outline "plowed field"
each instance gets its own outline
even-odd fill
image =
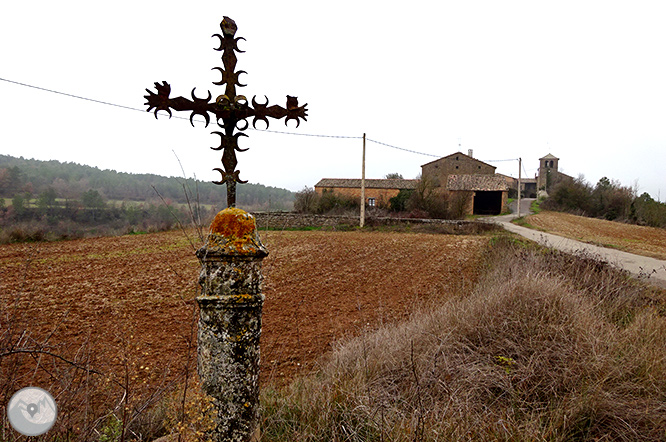
[[[121,403],[128,391],[128,404],[135,408],[155,400],[173,382],[180,382],[186,370],[194,371],[196,364],[195,309],[199,266],[192,247],[181,232],[45,243],[0,246],[0,354],[1,397],[27,385],[38,385],[53,392],[64,414],[58,419],[62,425],[80,423],[74,410],[89,409],[88,421],[94,418],[100,405],[110,409]],[[264,261],[264,290],[265,298],[262,341],[262,382],[282,382],[307,369],[339,339],[386,322],[400,321],[422,306],[461,293],[477,280],[479,261],[489,237],[401,233],[361,232],[263,232],[259,233],[270,254]],[[30,351],[7,357],[12,348]]]
[[[559,212],[542,211],[538,214],[527,216],[526,221],[533,226],[548,232],[595,245],[614,248],[631,253],[666,260],[666,230],[658,228],[641,226],[585,217]]]

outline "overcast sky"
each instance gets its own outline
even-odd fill
[[[572,176],[583,174],[592,185],[605,175],[650,193],[654,198],[666,196],[666,4],[662,1],[422,1],[402,2],[370,1],[302,2],[280,1],[58,1],[4,2],[0,14],[0,78],[145,111],[143,94],[157,81],[170,82],[173,96],[188,96],[195,86],[199,97],[222,95],[219,72],[210,69],[222,65],[215,35],[224,14],[236,20],[241,41],[237,69],[248,71],[237,93],[285,106],[286,94],[298,96],[300,104],[308,103],[309,118],[297,128],[272,119],[270,130],[302,134],[356,137],[330,138],[248,131],[240,146],[251,150],[237,154],[241,179],[298,191],[322,178],[360,178],[362,137],[435,156],[426,156],[367,142],[367,178],[380,178],[393,171],[414,179],[424,163],[460,150],[484,161],[522,159],[526,175],[534,177],[540,157],[550,153],[560,158],[560,169]],[[0,81],[0,153],[44,160],[70,161],[120,171],[182,176],[176,153],[188,177],[217,181],[221,153],[208,149],[220,141],[202,122],[193,127],[186,120],[105,105]],[[500,173],[518,176],[518,161],[492,162]]]

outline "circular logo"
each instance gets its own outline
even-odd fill
[[[10,400],[7,408],[8,418],[11,425],[17,432],[27,436],[35,436],[43,434],[49,430],[55,422],[57,414],[57,408],[54,400],[50,393],[40,388],[34,387],[28,387],[20,390],[15,393]]]

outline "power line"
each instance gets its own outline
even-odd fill
[[[14,84],[43,91],[83,100],[116,107],[129,110],[145,113],[145,110],[95,99],[93,99],[77,95],[50,89],[3,78],[0,78],[1,81],[3,81]],[[317,134],[310,134],[287,132],[271,130],[263,130],[250,127],[249,129],[261,132],[267,132],[281,134],[316,137],[335,138],[362,139],[362,136],[325,135]],[[189,121],[191,120],[187,117],[183,117],[178,115],[173,115],[174,118]],[[193,121],[198,122],[205,123],[204,120],[194,118]]]
[[[62,95],[83,100],[89,101],[130,110],[144,112],[143,110],[131,107],[89,98],[67,93],[45,88],[39,86],[31,85],[7,79],[1,77],[0,80],[10,83],[39,90]]]
[[[385,143],[368,138],[366,138],[366,140],[377,144],[396,149],[412,153],[433,157],[439,157],[441,156],[437,155],[421,152],[403,148]]]
[[[28,84],[0,77],[0,80],[17,85],[43,91],[92,102],[120,108],[144,113],[145,110],[86,97]],[[358,136],[332,135],[298,133],[265,129],[265,130],[249,127],[249,129],[259,132],[265,132],[288,135],[328,138],[351,139],[360,139],[364,137]],[[368,138],[366,138],[367,141],[391,148],[420,155],[439,158],[440,155],[431,154],[404,148],[393,145]],[[518,159],[505,159],[503,160],[486,160],[490,162],[514,161]],[[175,115],[172,117],[183,120],[190,121],[190,118]],[[204,120],[196,119],[191,120],[194,121],[204,123]]]
[[[525,169],[524,164],[522,165],[523,171],[527,177],[527,175],[528,175]],[[531,170],[533,170],[532,168]]]
[[[299,133],[287,132],[281,131],[277,131],[266,129],[258,129],[250,127],[248,129],[260,132],[265,132],[281,134],[290,135],[302,136],[315,137],[330,138],[353,139],[362,139],[362,136],[354,136],[332,135],[313,134]]]

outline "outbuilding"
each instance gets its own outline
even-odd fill
[[[486,215],[499,215],[503,210],[507,203],[508,197],[508,186],[506,180],[497,175],[468,175],[448,175],[447,189],[453,199],[463,200],[467,201],[465,209],[465,214]]]

